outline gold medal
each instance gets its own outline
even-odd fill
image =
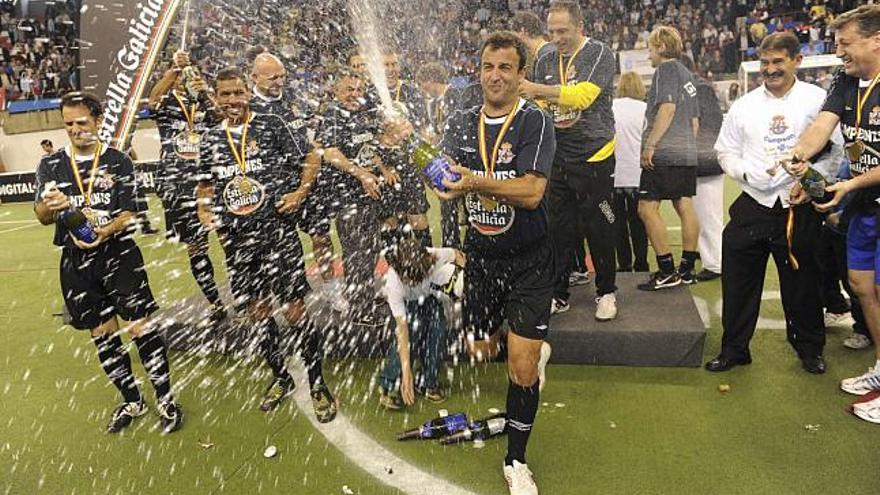
[[[846,146],[846,153],[849,160],[853,163],[858,163],[865,148],[864,144],[861,140],[857,140],[853,142]]]
[[[253,191],[254,187],[250,180],[247,176],[240,176],[240,180],[238,186],[242,193],[249,194]]]
[[[495,200],[487,196],[480,195],[479,197],[482,205],[485,210],[495,210],[498,205],[498,201]]]
[[[90,207],[84,207],[81,211],[88,221],[95,227],[99,226],[98,221],[98,216],[96,212]]]
[[[199,155],[199,148],[201,141],[201,135],[195,131],[195,116],[197,109],[197,104],[193,103],[187,110],[187,106],[175,90],[171,92],[177,101],[180,109],[187,123],[186,129],[177,134],[173,140],[175,147],[175,152],[178,157],[185,160],[196,160]]]

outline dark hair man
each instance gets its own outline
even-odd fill
[[[445,67],[440,62],[432,62],[422,66],[416,74],[416,82],[425,96],[427,112],[427,133],[435,143],[441,141],[447,117],[457,110],[469,109],[482,103],[482,90],[479,83],[469,84],[461,88],[454,88],[449,85],[449,75]],[[461,237],[459,219],[462,206],[460,201],[446,201],[441,203],[441,218],[442,246],[461,247]]]
[[[51,140],[47,139],[43,139],[40,143],[41,147],[44,152],[44,156],[48,156],[54,154],[54,146]]]
[[[214,105],[207,95],[208,85],[200,76],[188,82],[182,72],[193,64],[186,52],[178,51],[174,56],[174,67],[168,70],[152,89],[149,99],[161,140],[160,168],[156,175],[156,184],[165,212],[166,237],[186,244],[191,271],[199,287],[213,308],[206,323],[215,325],[226,319],[226,312],[215,281],[214,268],[208,252],[209,248],[208,233],[199,223],[195,198],[198,170],[197,160],[202,136],[215,121],[212,114]],[[188,91],[187,84],[198,96]]]
[[[294,133],[279,116],[268,114],[256,114],[250,111],[250,93],[244,76],[236,68],[225,68],[218,73],[216,81],[216,102],[226,119],[206,134],[200,151],[199,219],[208,228],[220,228],[224,240],[233,296],[247,306],[247,314],[261,342],[263,355],[272,371],[273,379],[260,406],[263,411],[273,411],[294,388],[294,382],[287,369],[279,343],[279,329],[273,317],[273,305],[278,303],[287,322],[295,331],[307,370],[313,404],[317,418],[322,423],[332,421],[336,414],[336,404],[322,375],[323,338],[306,314],[304,300],[308,287],[301,244],[296,230],[282,217],[297,214],[312,184],[321,160],[302,133]]]
[[[597,308],[594,317],[601,322],[615,319],[618,313],[616,298],[615,218],[613,207],[615,156],[615,132],[612,106],[615,57],[610,48],[603,43],[585,36],[583,17],[577,1],[559,1],[551,2],[547,24],[554,48],[535,63],[534,82],[524,81],[521,87],[521,94],[547,105],[553,116],[557,144],[549,188],[551,229],[557,254],[556,286],[554,292],[553,313],[562,313],[571,308],[568,303],[570,277],[578,252],[577,246],[586,237],[596,269]]]
[[[880,341],[880,272],[876,268],[879,250],[877,227],[878,200],[880,193],[880,87],[880,5],[864,5],[839,16],[831,25],[836,31],[837,55],[844,63],[843,70],[836,75],[821,113],[792,151],[796,164],[793,171],[802,175],[807,167],[801,161],[809,160],[822,150],[839,123],[842,132],[853,179],[835,184],[827,189],[835,194],[831,201],[821,206],[824,211],[837,204],[845,194],[854,193],[854,197],[847,207],[848,212],[852,211],[847,236],[847,254],[850,284],[862,305],[870,332],[875,342]],[[841,389],[860,396],[880,389],[880,346],[875,346],[876,363],[867,373],[841,381]],[[860,405],[859,417],[880,417],[880,399]]]
[[[695,282],[694,264],[698,256],[699,223],[691,199],[696,193],[696,175],[697,159],[696,136],[698,125],[698,113],[697,90],[691,73],[680,62],[682,43],[678,31],[671,27],[661,26],[652,31],[648,41],[651,63],[655,68],[651,89],[648,95],[646,118],[647,125],[642,140],[639,212],[657,259],[659,270],[637,288],[652,291]],[[675,270],[674,258],[668,242],[667,228],[660,214],[660,202],[670,200],[681,221],[683,253],[679,271]]]
[[[549,231],[545,192],[555,149],[554,131],[548,116],[535,105],[519,97],[519,88],[525,76],[526,47],[513,32],[495,32],[488,37],[481,48],[480,76],[484,99],[483,106],[457,112],[450,117],[442,144],[443,151],[457,163],[453,168],[462,177],[456,182],[443,182],[448,189],[437,196],[445,200],[463,197],[469,223],[464,249],[469,259],[465,269],[464,321],[466,329],[475,335],[473,353],[481,346],[491,355],[497,352],[500,324],[506,319],[511,331],[507,334],[509,387],[507,395],[508,448],[503,470],[511,495],[537,494],[537,488],[525,460],[526,447],[538,405],[539,391],[550,348],[543,342],[548,330],[554,273],[553,250],[547,239]]]
[[[61,113],[70,144],[59,151],[42,159],[36,173],[35,215],[43,225],[55,225],[54,245],[61,247],[61,284],[64,300],[74,328],[89,331],[96,348],[102,368],[125,400],[114,412],[107,429],[110,433],[119,432],[148,410],[136,384],[130,358],[119,334],[124,331],[132,336],[156,393],[163,432],[170,433],[181,427],[184,413],[175,402],[171,390],[169,363],[165,342],[149,318],[157,309],[149,284],[143,258],[133,239],[136,208],[137,188],[132,162],[126,155],[97,140],[103,110],[100,102],[92,93],[67,93],[61,100]],[[71,234],[63,220],[75,210],[82,212],[94,228],[98,240],[88,244]],[[126,324],[120,330],[120,319]]]
[[[796,76],[802,58],[797,38],[789,33],[775,33],[764,38],[759,53],[763,85],[734,101],[724,122],[715,147],[722,167],[728,175],[741,184],[743,192],[730,208],[730,220],[723,232],[722,257],[723,334],[720,355],[706,364],[706,370],[718,372],[751,362],[749,344],[758,320],[767,259],[772,255],[778,272],[788,340],[795,349],[806,371],[814,374],[825,373],[825,364],[822,356],[825,340],[817,251],[821,230],[821,218],[812,208],[790,192],[797,181],[788,173],[775,173],[774,164],[788,158],[799,137],[820,112],[825,92],[817,86],[799,81]],[[827,175],[833,174],[840,159],[839,146],[836,153],[827,153],[817,165]]]
[[[510,23],[510,30],[518,34],[528,48],[529,57],[526,66],[526,73],[528,78],[533,80],[535,62],[542,57],[553,50],[553,45],[545,39],[543,23],[537,15],[532,12],[524,11],[518,11],[514,15]]]

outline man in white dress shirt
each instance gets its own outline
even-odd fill
[[[735,102],[728,113],[715,146],[722,169],[742,185],[743,192],[730,208],[730,221],[723,231],[722,250],[723,334],[720,354],[704,366],[710,371],[719,372],[752,362],[748,345],[757,324],[768,256],[773,256],[778,272],[788,340],[796,351],[806,371],[815,374],[825,373],[825,365],[822,354],[825,340],[818,267],[814,252],[821,226],[821,218],[808,202],[792,176],[776,164],[791,157],[791,151],[801,134],[815,119],[822,107],[826,92],[816,86],[797,80],[796,73],[802,59],[797,38],[789,33],[775,33],[764,39],[759,50],[761,68],[764,84]],[[814,167],[828,177],[839,163],[841,146],[830,146],[814,160]]]

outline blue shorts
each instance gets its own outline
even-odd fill
[[[880,256],[880,244],[878,244],[877,221],[875,214],[856,213],[850,220],[847,235],[847,265],[849,270],[866,271],[875,271],[875,284],[880,285],[880,272],[876,268],[876,263]]]

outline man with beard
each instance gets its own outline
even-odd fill
[[[334,420],[337,406],[322,375],[323,337],[306,315],[304,300],[308,287],[301,244],[293,223],[283,217],[296,214],[304,203],[320,166],[320,158],[307,141],[303,133],[294,133],[278,115],[253,113],[250,109],[250,94],[244,76],[235,68],[225,68],[218,73],[216,81],[216,99],[225,119],[206,134],[200,150],[199,219],[208,229],[219,228],[225,243],[232,290],[236,300],[247,306],[247,314],[260,341],[263,355],[272,371],[273,379],[260,406],[263,411],[273,411],[294,388],[294,382],[287,370],[279,341],[280,333],[273,316],[273,307],[277,302],[285,319],[294,330],[307,370],[314,410],[319,421],[323,423]]]
[[[192,274],[212,308],[208,323],[217,324],[227,317],[215,280],[213,265],[208,253],[208,232],[199,223],[195,201],[196,177],[198,173],[197,159],[202,136],[212,122],[212,103],[206,95],[207,85],[200,77],[187,81],[183,74],[184,69],[193,66],[186,52],[178,51],[174,56],[174,67],[168,70],[151,91],[149,99],[150,106],[155,113],[155,118],[161,140],[160,168],[157,172],[157,184],[165,212],[166,234],[169,238],[186,244]]]
[[[470,224],[465,242],[464,325],[473,338],[472,352],[485,352],[484,358],[497,353],[500,326],[505,319],[510,327],[507,337],[509,386],[507,395],[508,447],[503,470],[511,495],[536,495],[538,490],[525,458],[526,448],[537,410],[539,398],[549,348],[542,345],[548,331],[554,279],[554,252],[550,244],[545,192],[555,149],[554,130],[549,117],[537,106],[518,96],[525,75],[526,47],[513,32],[496,32],[489,36],[481,49],[481,82],[484,98],[483,106],[454,113],[449,119],[442,145],[443,152],[458,164],[451,169],[462,176],[456,182],[444,181],[445,191],[436,191],[443,201],[463,197]]]
[[[582,12],[577,2],[561,0],[551,3],[547,22],[554,49],[539,59],[535,65],[534,82],[524,81],[521,88],[522,95],[549,107],[556,127],[557,146],[553,173],[550,178],[550,217],[556,246],[558,266],[553,306],[553,313],[569,311],[569,283],[578,245],[586,237],[596,269],[597,308],[594,317],[601,322],[615,319],[618,313],[616,298],[615,217],[613,213],[613,202],[615,157],[614,120],[612,108],[615,59],[613,52],[603,43],[585,36]]]

